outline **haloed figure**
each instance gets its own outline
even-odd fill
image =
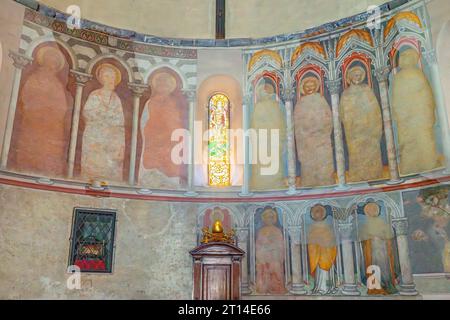
[[[366,76],[366,71],[359,65],[348,70],[346,80],[349,86],[343,93],[340,102],[340,115],[345,131],[349,161],[349,181],[354,182],[369,180],[374,180],[382,178],[383,172],[382,158],[380,144],[382,136],[382,120],[380,108],[378,101],[370,86],[364,83]]]
[[[337,251],[335,235],[332,226],[326,221],[327,211],[325,207],[321,205],[317,205],[312,208],[310,214],[313,222],[309,228],[307,242],[308,240],[308,249],[310,272],[311,276],[314,277],[314,287],[311,293],[323,295],[328,294],[333,294],[337,292],[336,270],[335,265],[337,255]]]
[[[251,142],[254,147],[253,154],[257,159],[253,160],[251,181],[250,184],[252,189],[257,190],[273,190],[285,188],[284,173],[284,166],[282,160],[283,147],[285,142],[285,123],[284,114],[279,105],[276,99],[276,91],[273,83],[269,80],[263,79],[256,87],[257,99],[251,121],[251,127],[257,136],[257,140]],[[261,154],[266,157],[270,157],[269,163],[265,163],[265,159],[261,159]],[[278,136],[274,135],[272,140],[272,134],[278,132]]]
[[[277,220],[277,212],[272,208],[266,208],[262,214],[262,221],[265,225],[257,232],[256,243],[256,291],[261,294],[282,294],[287,292],[284,284],[284,256],[285,250],[282,231],[276,226]]]
[[[18,106],[19,121],[15,134],[17,138],[14,146],[16,153],[16,167],[21,171],[44,174],[51,176],[59,176],[64,175],[67,161],[68,134],[70,134],[70,120],[71,108],[73,100],[66,88],[68,66],[63,55],[59,49],[49,46],[38,49],[33,65],[37,65],[35,71],[30,75],[21,89]]]
[[[157,71],[151,78],[151,96],[145,105],[141,120],[141,132],[143,140],[143,147],[139,180],[141,184],[148,186],[159,187],[163,186],[168,187],[176,187],[182,184],[186,174],[184,165],[177,163],[172,157],[172,152],[173,148],[178,142],[172,141],[172,134],[178,130],[185,128],[185,106],[175,77],[172,73],[164,71]]]
[[[91,180],[108,181],[123,181],[123,171],[125,147],[125,137],[124,118],[121,100],[115,91],[116,86],[121,82],[121,75],[120,70],[111,64],[105,63],[98,67],[96,73],[96,77],[102,87],[92,92],[89,96],[82,113],[85,124],[82,143],[81,172],[83,177]]]
[[[363,207],[364,214],[366,218],[364,222],[359,224],[359,239],[361,242],[364,260],[364,269],[366,272],[368,267],[373,265],[380,268],[381,285],[381,289],[373,288],[368,289],[368,295],[379,294],[393,294],[397,292],[395,285],[395,271],[393,242],[394,235],[391,227],[380,215],[380,208],[378,204],[374,203],[368,203]],[[371,274],[366,274],[367,279]]]
[[[320,83],[316,77],[307,77],[300,83],[301,96],[295,108],[294,114],[295,128],[295,135],[298,157],[301,164],[301,185],[309,187],[327,185],[333,185],[335,182],[334,174],[333,153],[331,138],[333,128],[332,123],[331,111],[326,99],[319,93]]]

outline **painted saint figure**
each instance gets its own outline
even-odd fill
[[[141,132],[143,139],[143,147],[139,177],[140,183],[146,186],[159,187],[179,187],[185,179],[185,165],[176,163],[172,158],[171,152],[174,146],[177,142],[172,142],[172,133],[176,130],[185,128],[185,114],[184,105],[180,102],[181,96],[177,96],[178,92],[176,77],[167,71],[159,71],[152,76],[151,81],[151,96],[145,105],[143,114],[141,120]]]
[[[333,294],[337,292],[336,270],[335,266],[337,254],[336,239],[332,226],[326,221],[327,211],[325,207],[321,205],[317,205],[313,207],[312,206],[310,214],[313,222],[309,228],[307,237],[310,273],[314,280],[314,287],[311,294],[321,294],[319,295]]]
[[[335,183],[334,173],[333,154],[331,136],[333,128],[331,110],[325,98],[318,92],[320,87],[319,80],[315,77],[307,77],[300,83],[301,96],[295,108],[294,114],[295,134],[298,158],[301,164],[301,185],[309,187],[327,185],[331,185]]]
[[[284,266],[285,260],[284,256],[285,250],[282,231],[276,225],[278,219],[277,216],[277,212],[272,208],[267,208],[261,213],[261,218],[264,225],[257,233],[256,240],[256,291],[261,294],[283,294],[287,292],[284,283]]]
[[[125,145],[125,137],[124,116],[120,97],[116,94],[115,89],[121,81],[121,73],[119,69],[112,64],[106,63],[98,67],[96,73],[96,77],[102,86],[101,88],[91,92],[83,109],[82,114],[85,124],[85,129],[83,134],[81,164],[81,175],[85,178],[90,180],[105,181],[122,181],[123,177]]]
[[[59,49],[49,46],[39,48],[35,57],[36,68],[26,81],[21,91],[18,110],[20,122],[15,140],[16,162],[16,167],[22,171],[45,174],[51,176],[60,176],[65,174],[67,160],[68,138],[70,127],[70,116],[73,99],[67,90],[67,74],[61,75],[62,71],[68,72],[68,66],[63,55]]]
[[[363,270],[367,271],[370,266],[375,266],[380,268],[380,288],[368,288],[368,295],[380,294],[384,295],[398,293],[395,284],[395,270],[393,242],[394,234],[391,227],[380,215],[380,207],[377,203],[369,202],[363,208],[364,214],[366,218],[364,222],[359,224],[359,241],[361,242],[364,261]],[[373,274],[366,274],[366,280]]]
[[[264,79],[258,83],[256,90],[256,100],[254,111],[252,115],[250,127],[257,136],[257,140],[253,138],[252,145],[254,149],[253,155],[258,159],[253,159],[252,172],[250,185],[253,190],[271,190],[282,189],[286,187],[283,160],[283,147],[285,143],[286,127],[284,114],[279,105],[276,99],[276,91],[273,82]],[[261,158],[261,154],[272,157],[268,164]],[[272,134],[278,133],[277,139],[272,140]]]
[[[345,130],[346,140],[348,149],[349,165],[348,180],[354,182],[381,179],[383,174],[383,168],[380,144],[382,136],[382,120],[380,108],[378,101],[370,86],[364,83],[366,76],[366,72],[364,68],[357,66],[348,70],[346,80],[349,86],[343,93],[340,102],[340,117]]]
[[[433,93],[430,85],[422,70],[418,67],[419,59],[419,55],[415,49],[408,49],[399,54],[399,63],[400,71],[394,75],[392,90],[392,103],[393,117],[397,126],[397,131],[399,155],[400,159],[399,164],[400,173],[404,175],[418,173],[431,170],[440,166],[440,158],[436,146],[434,127],[436,119],[435,114],[435,103]]]

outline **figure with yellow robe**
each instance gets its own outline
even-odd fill
[[[440,166],[440,159],[436,145],[436,139],[434,129],[436,119],[435,114],[435,103],[432,89],[425,75],[418,65],[419,61],[419,55],[415,49],[408,49],[399,54],[399,63],[400,71],[394,75],[392,89],[392,106],[393,118],[397,127],[397,131],[399,158],[399,169],[401,174],[405,175],[423,172],[431,170]]]
[[[264,225],[257,233],[255,245],[256,249],[256,292],[262,294],[283,294],[287,292],[285,285],[284,276],[285,250],[283,234],[281,229],[276,225],[278,220],[276,210],[269,207],[264,209],[261,215],[261,218]]]
[[[295,108],[294,114],[295,134],[296,143],[298,158],[301,164],[301,182],[302,186],[312,187],[316,186],[331,185],[335,183],[334,173],[333,154],[331,136],[333,128],[331,111],[327,101],[319,92],[320,84],[319,80],[315,77],[307,77],[300,83],[301,96]]]
[[[271,190],[282,189],[286,187],[284,171],[283,156],[283,147],[285,143],[286,127],[284,114],[277,101],[275,88],[273,83],[264,79],[258,83],[256,90],[256,102],[253,114],[251,120],[251,128],[254,133],[252,141],[253,155],[257,159],[252,159],[252,173],[250,185],[253,190]],[[269,159],[269,163],[265,163],[265,159],[261,159],[261,153]],[[272,139],[272,135],[278,132],[279,139]]]
[[[383,168],[381,150],[380,144],[382,136],[382,119],[380,107],[377,99],[370,86],[364,83],[366,76],[366,70],[358,65],[348,70],[346,80],[349,86],[343,92],[340,103],[340,117],[344,127],[348,151],[349,162],[348,181],[355,182],[374,180],[382,178],[383,172]]]
[[[309,229],[307,237],[308,245],[307,244],[309,260],[310,274],[314,279],[314,287],[311,294],[317,294],[324,295],[337,293],[338,289],[337,287],[336,270],[335,266],[337,254],[337,250],[335,234],[332,226],[326,221],[327,213],[327,209],[321,205],[315,205],[311,210],[312,223]]]
[[[381,294],[383,295],[394,294],[398,292],[395,286],[396,272],[394,256],[394,234],[391,227],[380,215],[380,206],[376,203],[370,202],[364,205],[363,210],[365,218],[359,225],[358,232],[358,237],[361,244],[362,252],[362,256],[364,261],[363,268],[365,276],[362,282],[366,283],[368,278],[372,275],[369,266],[375,266],[379,268],[380,274],[378,289],[375,285],[372,289],[368,285],[368,295],[375,295]]]

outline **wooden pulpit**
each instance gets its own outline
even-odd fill
[[[245,253],[241,249],[230,243],[215,242],[203,244],[189,252],[194,259],[193,276],[194,285],[193,294],[193,300],[240,300],[241,296],[241,263],[242,257]]]

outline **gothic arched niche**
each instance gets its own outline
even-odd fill
[[[250,188],[257,191],[287,189],[286,177],[287,173],[286,122],[286,117],[284,109],[280,104],[280,78],[274,73],[265,71],[253,80],[254,94],[253,109],[250,114],[251,146],[252,154]]]
[[[126,69],[116,58],[105,58],[95,63],[92,69],[92,79],[86,85],[83,92],[82,104],[75,162],[75,174],[84,180],[91,181],[95,180],[108,183],[120,183],[128,180],[132,114],[132,95],[127,85],[129,81]],[[111,139],[116,142],[111,144]]]
[[[51,177],[65,176],[67,169],[67,160],[75,86],[73,79],[69,75],[69,70],[73,67],[69,54],[62,46],[55,42],[44,42],[36,47],[32,54],[33,62],[24,68],[21,79],[12,139],[8,165],[11,169],[26,173],[41,174]]]
[[[433,89],[429,80],[427,66],[422,56],[420,41],[413,37],[401,37],[394,44],[390,54],[392,69],[390,78],[391,108],[399,160],[399,173],[403,176],[426,172],[442,167],[443,161],[442,146],[437,138],[440,132],[437,119],[436,104]],[[422,156],[427,153],[427,157]]]
[[[374,84],[372,76],[371,59],[367,54],[354,52],[348,55],[343,61],[342,69],[344,90],[341,97],[339,111],[344,131],[346,154],[347,182],[356,182],[378,180],[389,177],[387,165],[387,155],[383,129],[382,111],[379,101],[377,88]]]
[[[269,206],[256,209],[254,219],[255,249],[255,292],[261,294],[283,294],[287,293],[286,282],[286,265],[288,262],[286,258],[286,243],[283,230],[284,226],[284,219],[281,208]]]
[[[294,109],[294,121],[297,161],[297,185],[305,187],[315,187],[325,185],[334,185],[336,181],[335,172],[335,165],[333,143],[333,130],[332,113],[329,100],[324,87],[323,71],[318,65],[307,65],[299,70],[295,77],[297,85],[297,102]]]
[[[242,88],[238,81],[233,77],[228,75],[221,74],[219,75],[213,75],[207,78],[199,85],[197,94],[196,125],[196,140],[194,154],[195,152],[195,185],[200,186],[209,186],[208,175],[208,145],[209,109],[211,98],[217,94],[221,94],[225,96],[229,99],[229,126],[230,130],[229,143],[230,171],[230,182],[231,186],[238,186],[242,185],[243,169],[243,147],[242,142],[243,138],[242,123]]]
[[[188,154],[188,142],[185,135],[185,131],[188,127],[188,106],[187,101],[182,91],[183,87],[182,80],[178,73],[168,67],[161,67],[150,74],[148,81],[151,90],[150,97],[146,102],[140,116],[140,140],[138,148],[139,170],[139,184],[146,187],[179,188],[187,183],[187,171],[186,158]],[[172,151],[180,144],[184,147],[177,153]],[[172,141],[172,137],[180,140]]]

